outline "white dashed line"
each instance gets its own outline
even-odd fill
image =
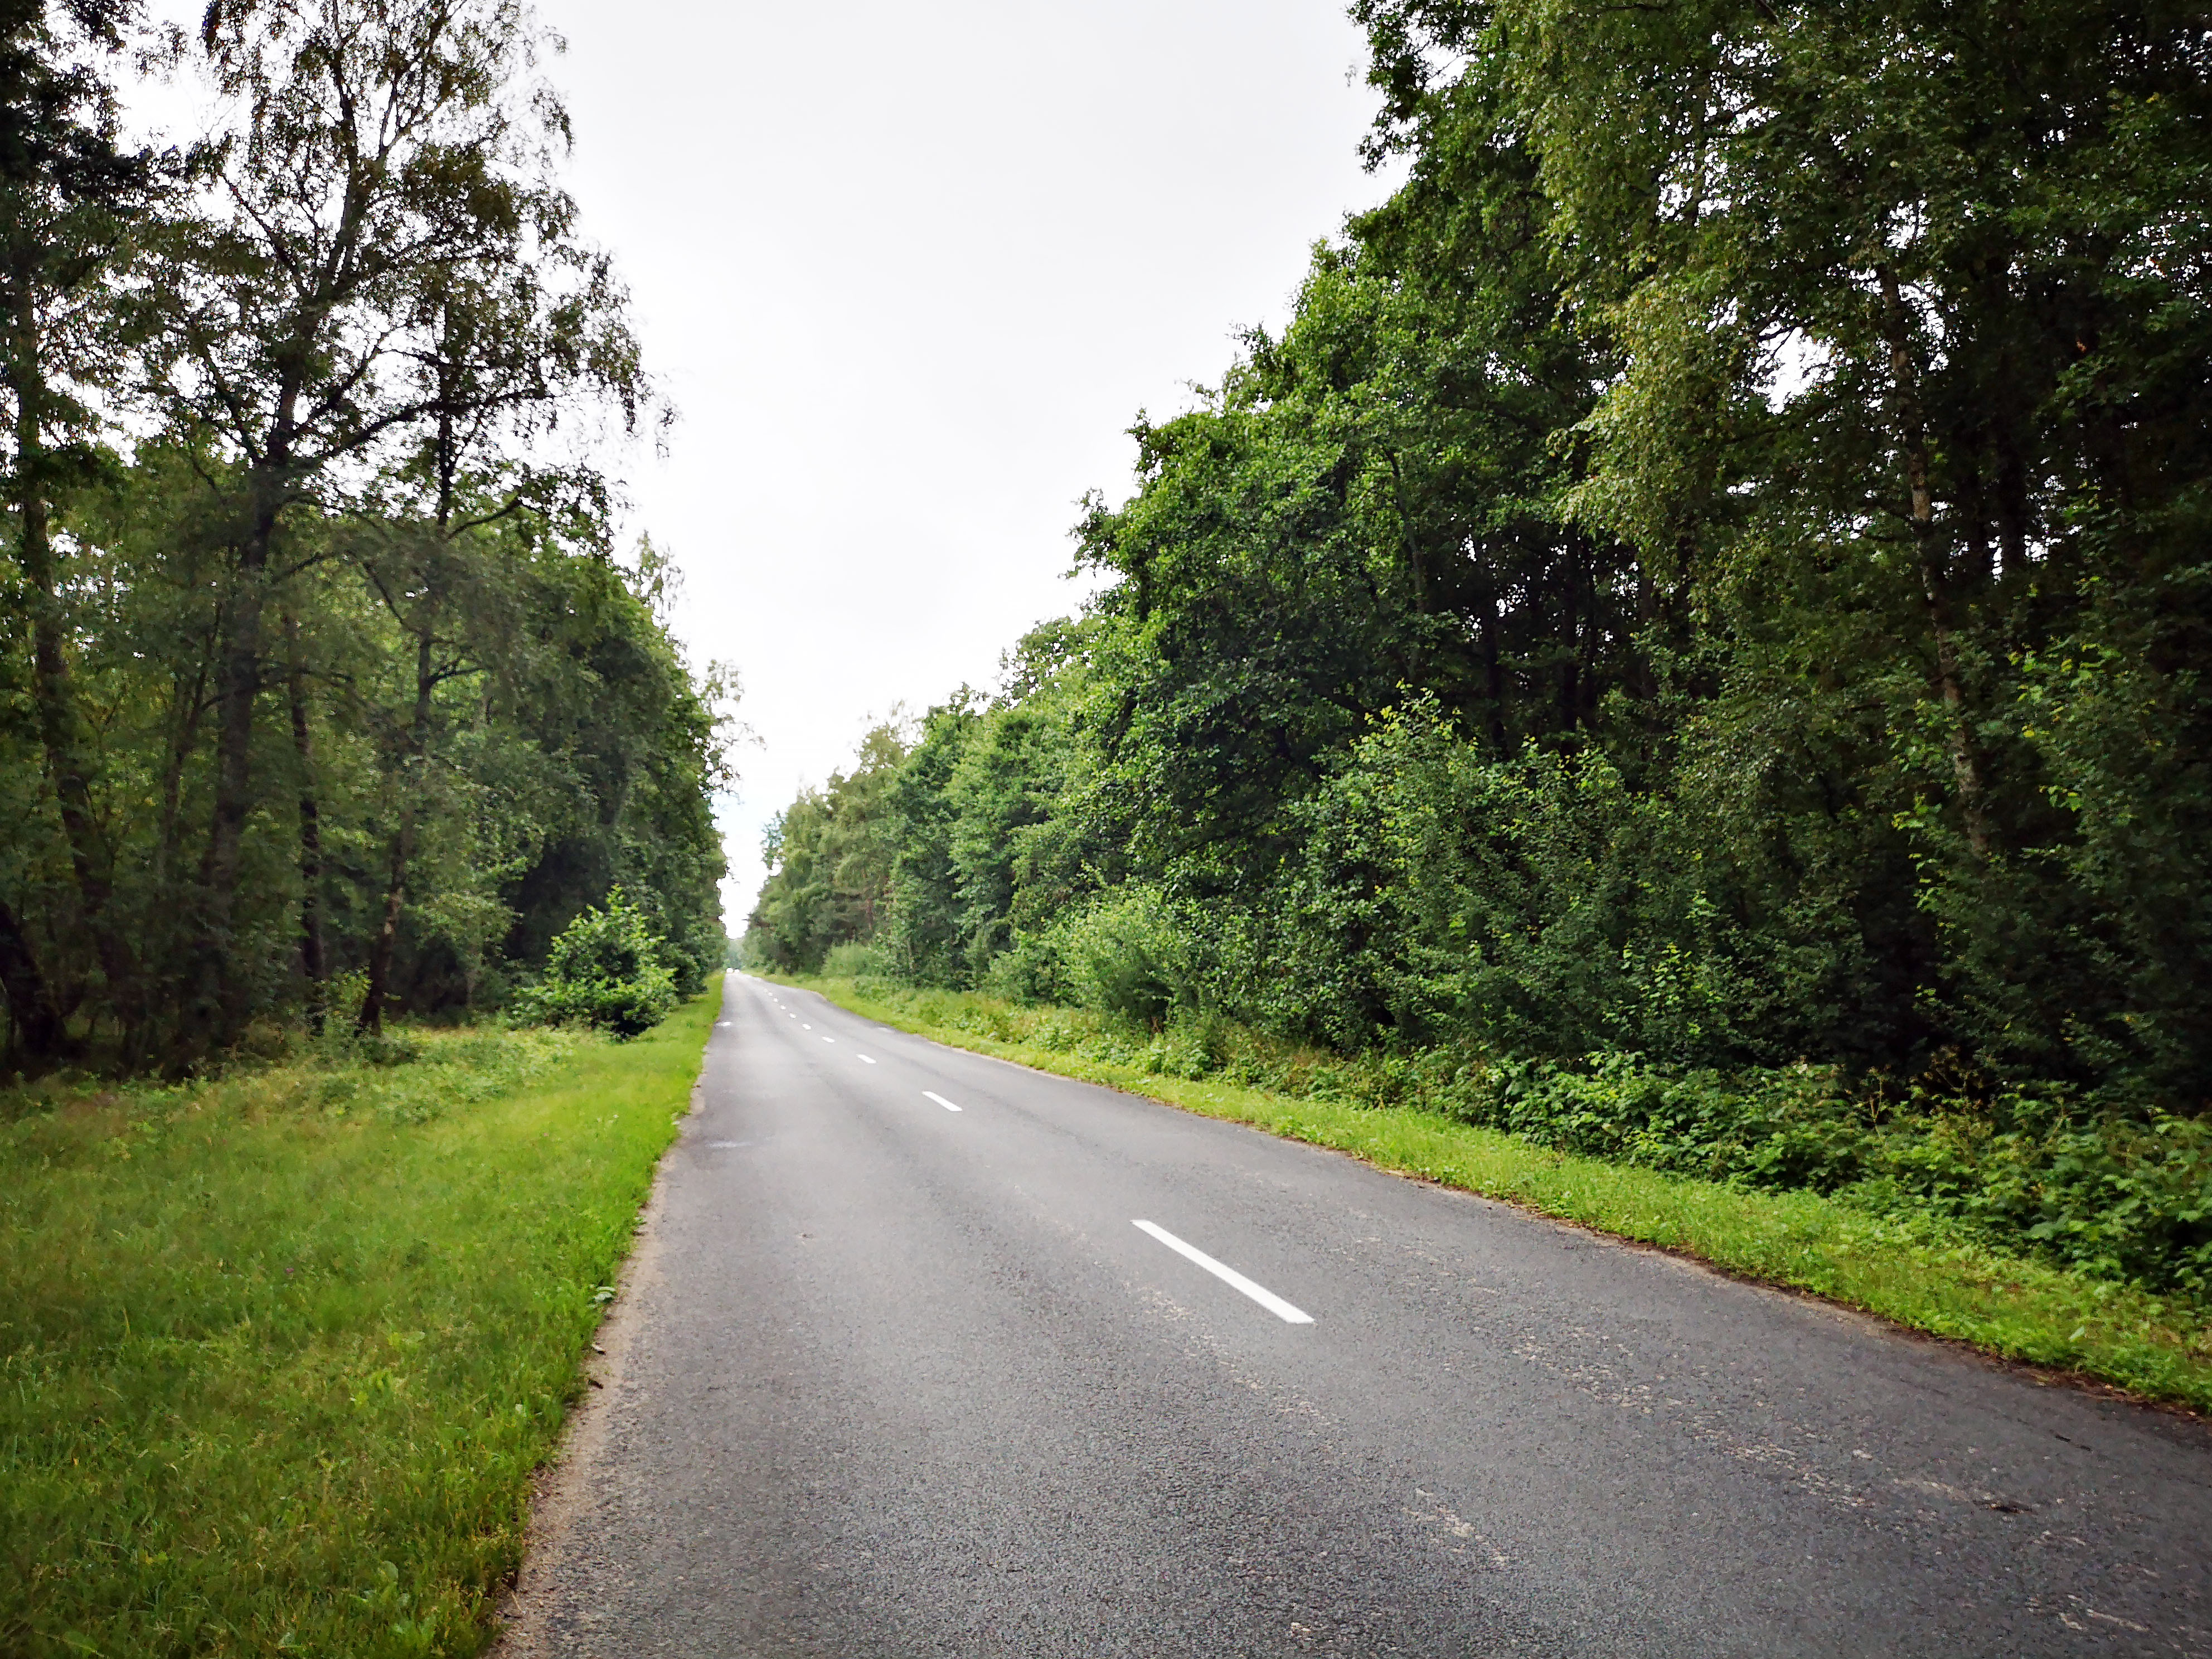
[[[865,1054],[857,1054],[856,1058],[864,1063],[873,1065],[878,1063],[874,1059]]]
[[[1311,1316],[1259,1285],[1152,1222],[1141,1219],[1133,1221],[1133,1225],[1266,1308],[1286,1322],[1299,1324],[1314,1322]]]
[[[924,1097],[950,1111],[959,1112],[963,1109],[931,1091],[923,1091]]]
[[[836,1039],[824,1035],[822,1039],[827,1043],[834,1043]]]

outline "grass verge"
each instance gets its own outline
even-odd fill
[[[410,1032],[368,1055],[331,1054],[207,1084],[0,1095],[0,1652],[32,1656],[312,1653],[371,1659],[477,1653],[487,1642],[493,1596],[520,1559],[533,1469],[551,1452],[655,1165],[685,1107],[719,996],[710,991],[632,1043],[547,1031]]]
[[[1431,1112],[1294,1097],[1210,1078],[1184,1079],[1109,1057],[1127,1042],[1082,1041],[1088,1018],[1065,1010],[1027,1010],[972,994],[908,989],[880,981],[805,978],[790,981],[819,992],[855,1013],[941,1042],[1353,1155],[1380,1168],[1511,1202],[1548,1215],[1695,1257],[1735,1275],[1808,1291],[1940,1337],[1963,1341],[1999,1356],[2097,1379],[2144,1397],[2212,1413],[2212,1329],[2191,1304],[2003,1254],[1948,1234],[1940,1222],[1877,1217],[1815,1194],[1763,1192],[1574,1156]]]

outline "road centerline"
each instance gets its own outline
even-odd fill
[[[1149,1220],[1139,1219],[1133,1221],[1134,1226],[1272,1312],[1287,1323],[1302,1324],[1315,1322],[1311,1316],[1251,1279]]]
[[[962,1108],[933,1091],[926,1090],[922,1091],[925,1097],[949,1111],[957,1112],[963,1111]]]

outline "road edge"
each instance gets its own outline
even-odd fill
[[[627,1375],[628,1362],[642,1324],[644,1291],[659,1280],[663,1248],[661,1231],[670,1163],[702,1099],[712,1024],[683,1114],[684,1123],[657,1160],[650,1189],[638,1212],[633,1244],[615,1279],[615,1290],[582,1367],[586,1387],[570,1410],[556,1449],[532,1475],[529,1520],[515,1576],[496,1599],[487,1659],[546,1659],[556,1581],[576,1525],[586,1509],[591,1475],[605,1450]],[[734,974],[726,971],[719,982],[725,1012]]]
[[[2151,1368],[2127,1365],[2128,1345],[2123,1336],[2109,1367],[2099,1368],[2094,1352],[2075,1352],[2084,1363],[2040,1357],[2014,1331],[1947,1328],[1837,1287],[1711,1254],[1678,1238],[1648,1236],[1553,1206],[1542,1196],[1454,1172],[1397,1163],[1310,1132],[1301,1115],[1328,1117],[1340,1109],[1329,1104],[1237,1086],[1157,1077],[929,1022],[823,980],[768,974],[759,976],[809,991],[851,1012],[933,1042],[1031,1072],[1103,1087],[1195,1115],[1212,1117],[1353,1159],[1384,1173],[1497,1203],[1639,1249],[1662,1254],[1737,1281],[1788,1294],[1876,1321],[1899,1334],[1970,1354],[1982,1362],[2030,1376],[2041,1385],[2066,1388],[2212,1426],[2212,1362],[2180,1349],[2180,1376],[2144,1382],[2126,1379]],[[1586,1168],[1620,1179],[1689,1187],[1711,1185],[1516,1142],[1534,1166]],[[2122,1287],[2095,1285],[2024,1260],[1989,1255],[1990,1261],[2027,1277],[2063,1282],[2091,1302],[2122,1302],[2131,1295]],[[2162,1342],[2145,1338],[2138,1323],[2134,1354],[2154,1348],[2162,1358],[2175,1355],[2180,1333],[2161,1327]],[[1284,1122],[1236,1108],[1231,1095],[1247,1095],[1280,1105]],[[1899,1247],[1889,1253],[1893,1260],[1933,1270],[1923,1255],[1966,1255]],[[1967,1289],[1967,1276],[1955,1270],[1948,1276],[1952,1287]],[[1812,1198],[1786,1194],[1751,1195],[1757,1198]]]

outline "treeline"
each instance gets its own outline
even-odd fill
[[[2197,9],[2155,3],[1650,3],[1359,0],[1382,106],[1370,146],[1407,161],[1404,186],[1317,252],[1288,326],[1260,332],[1194,413],[1135,428],[1139,489],[1122,507],[1091,501],[1078,529],[1081,560],[1111,579],[1081,618],[1040,629],[1008,658],[1004,685],[872,734],[856,764],[782,815],[748,948],[775,965],[863,964],[919,981],[1087,1003],[1157,1024],[1204,1010],[1345,1051],[1437,1050],[1601,1071],[1601,1055],[1725,1077],[1808,1060],[1873,1096],[1936,1087],[1969,1103],[2030,1092],[2063,1114],[2202,1115],[2212,1082],[2212,39]]]
[[[721,959],[720,853],[707,798],[723,778],[719,707],[735,686],[692,673],[665,627],[670,569],[646,543],[622,561],[611,547],[612,487],[591,462],[603,442],[661,419],[607,260],[578,237],[574,205],[555,181],[568,119],[538,72],[544,37],[508,0],[220,0],[194,39],[153,30],[131,0],[33,1],[0,9],[0,343],[4,343],[8,542],[0,679],[0,963],[11,1063],[191,1064],[269,1020],[379,1027],[386,1013],[496,1006],[571,919],[619,884],[696,982]],[[117,103],[147,77],[184,78],[220,112],[216,129],[184,149],[125,141]]]

